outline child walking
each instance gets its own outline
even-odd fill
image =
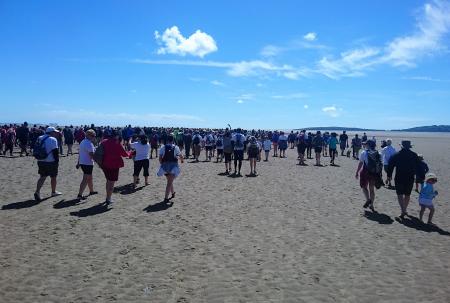
[[[434,214],[434,210],[433,199],[439,194],[434,189],[433,185],[437,182],[437,176],[432,173],[427,173],[425,177],[425,181],[420,192],[419,199],[419,205],[421,206],[420,215],[420,220],[423,221],[422,219],[426,208],[430,209],[429,210],[428,224],[433,225],[432,220]]]

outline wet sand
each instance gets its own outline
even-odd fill
[[[440,228],[429,228],[413,218],[400,223],[395,219],[399,211],[394,190],[378,189],[375,206],[379,213],[373,214],[362,209],[364,198],[354,177],[357,161],[339,156],[336,162],[340,167],[328,166],[329,158],[324,158],[325,167],[315,167],[312,159],[305,168],[297,165],[295,150],[288,150],[288,159],[270,158],[269,162],[257,162],[258,177],[244,177],[250,171],[248,161],[244,161],[242,178],[223,177],[224,164],[185,161],[181,176],[175,181],[176,197],[172,207],[162,206],[165,178],[156,178],[157,160],[151,160],[150,185],[134,192],[127,186],[132,180],[132,160],[126,160],[126,167],[121,170],[112,210],[98,206],[104,199],[104,177],[98,168],[94,168],[94,185],[100,193],[79,204],[74,203],[82,173],[75,169],[77,155],[61,158],[58,188],[65,195],[45,200],[38,204],[32,201],[37,176],[37,163],[31,158],[0,158],[0,207],[0,302],[9,302],[450,302],[450,210],[448,185],[450,181],[449,135],[419,136],[409,134],[417,152],[423,153],[432,171],[438,175],[435,222]],[[417,194],[413,192],[409,213],[418,217]],[[42,191],[43,198],[51,194],[48,180]],[[397,148],[401,137],[390,134]],[[379,140],[387,134],[377,134]]]

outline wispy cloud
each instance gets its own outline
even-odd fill
[[[295,68],[289,65],[276,65],[270,62],[258,60],[249,61],[231,62],[207,61],[177,60],[156,60],[134,59],[128,61],[132,63],[160,65],[173,65],[196,66],[218,68],[222,68],[226,69],[227,74],[234,77],[244,77],[257,76],[274,75],[290,79],[297,78],[301,76],[306,76],[308,72],[306,68]]]
[[[426,76],[412,76],[408,77],[402,77],[403,80],[412,80],[423,81],[440,82],[450,82],[450,80],[446,80],[442,79],[434,78]]]
[[[221,82],[217,80],[214,80],[210,82],[212,85],[219,86],[225,86],[225,83]]]
[[[284,95],[273,95],[272,97],[273,99],[284,100],[302,99],[307,98],[308,96],[307,94],[303,93],[299,92],[301,93],[296,93]]]
[[[309,41],[315,41],[317,36],[318,35],[314,32],[310,32],[306,34],[302,37],[306,40]]]
[[[238,104],[243,104],[244,102],[244,101],[240,99],[238,100],[237,101]]]
[[[238,96],[232,98],[232,99],[239,100],[253,100],[255,96],[253,95],[255,94],[246,93],[244,94],[242,94]]]
[[[303,107],[305,108],[303,109],[309,109],[309,107],[306,103]]]
[[[47,117],[53,119],[56,117],[65,123],[93,123],[91,122],[101,123],[105,125],[119,125],[131,123],[145,125],[155,123],[155,125],[164,124],[170,124],[171,121],[176,124],[205,121],[199,117],[190,115],[181,114],[149,113],[142,113],[138,114],[125,112],[111,113],[99,112],[82,109],[76,110],[59,109],[57,110],[51,110],[40,113],[40,116]]]
[[[443,50],[445,47],[443,44],[443,38],[450,30],[450,2],[438,0],[436,0],[431,3],[426,3],[423,7],[417,19],[416,28],[416,32],[410,35],[396,38],[388,44],[386,54],[383,59],[395,66],[416,66],[416,60],[423,56],[430,55]]]
[[[177,26],[175,26],[166,29],[162,35],[157,31],[153,32],[157,43],[162,46],[157,51],[158,54],[174,54],[183,56],[188,55],[203,57],[209,53],[217,51],[217,46],[213,37],[199,30],[187,38],[184,37],[180,32]]]
[[[337,107],[333,105],[334,106],[330,106],[324,107],[323,106],[322,111],[329,116],[334,118],[339,117],[343,110],[342,108],[337,108]]]

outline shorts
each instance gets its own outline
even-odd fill
[[[257,153],[251,152],[253,153],[248,153],[248,157],[251,158],[257,158],[258,157],[258,153]]]
[[[38,161],[38,172],[40,176],[45,177],[49,176],[49,177],[53,178],[57,176],[58,174],[58,162],[50,162]]]
[[[434,208],[434,206],[432,202],[432,199],[420,198],[419,199],[419,205],[423,207],[432,208]]]
[[[383,165],[384,170],[387,174],[388,170],[388,165]]]
[[[422,184],[426,181],[424,180],[425,178],[421,176],[419,177],[416,176],[415,183]]]
[[[298,145],[297,148],[297,152],[300,154],[304,154],[306,149],[306,145]]]
[[[205,146],[205,149],[206,151],[210,151],[214,148],[211,146]]]
[[[413,188],[414,183],[414,179],[410,179],[412,180],[395,180],[395,186],[397,195],[403,195],[410,196]]]
[[[134,169],[133,176],[139,176],[141,170],[143,169],[144,171],[143,173],[144,177],[148,177],[149,175],[149,160],[147,159],[142,159],[144,160],[139,160],[134,162]]]
[[[103,168],[103,170],[105,177],[108,181],[118,181],[119,172],[119,168]]]
[[[329,148],[329,155],[331,156],[335,154],[337,154],[337,150],[333,148]]]
[[[243,150],[235,150],[234,153],[234,159],[235,161],[239,160],[237,161],[241,161],[243,160],[243,156],[244,152]]]
[[[322,151],[322,147],[315,147],[314,149],[315,153],[321,153]]]
[[[225,163],[230,163],[231,161],[231,153],[224,152]]]
[[[370,175],[368,171],[367,170],[363,168],[363,169],[360,174],[360,187],[363,188],[368,188],[366,187],[370,184],[368,183],[375,183],[376,181],[376,176]]]
[[[223,149],[217,149],[217,155],[223,155],[224,152]]]
[[[340,149],[342,150],[346,149],[346,144],[345,143],[341,143],[340,145]]]
[[[83,172],[83,174],[88,175],[92,175],[93,169],[93,165],[86,165],[80,164],[80,166]]]

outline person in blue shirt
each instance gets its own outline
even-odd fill
[[[434,189],[433,185],[437,182],[437,176],[432,173],[428,173],[425,177],[425,182],[423,185],[419,195],[419,204],[421,208],[419,216],[420,220],[423,221],[422,219],[426,208],[430,210],[427,224],[433,225],[432,220],[434,214],[434,210],[433,199],[439,194]]]
[[[329,149],[330,161],[330,162],[332,166],[335,166],[335,160],[337,153],[337,145],[339,142],[339,140],[337,138],[337,133],[333,132],[332,134],[331,132],[331,136],[328,140]]]

